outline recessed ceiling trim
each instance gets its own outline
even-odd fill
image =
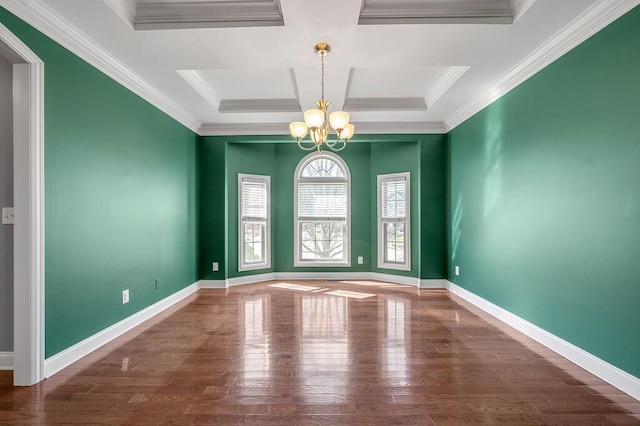
[[[133,23],[135,19],[137,5],[136,0],[104,0],[107,5],[128,25],[133,29]]]
[[[379,0],[363,0],[358,25],[423,24],[436,24],[441,23],[448,24],[463,23],[486,24],[513,24],[513,10],[510,0]]]
[[[470,68],[469,66],[451,66],[447,70],[430,89],[425,97],[426,104],[431,108]]]
[[[281,135],[289,137],[288,123],[264,123],[242,124],[205,123],[200,128],[198,132],[201,136],[223,136],[246,135]],[[446,126],[444,122],[356,122],[355,125],[358,130],[358,134],[442,134],[446,133]]]
[[[524,14],[537,0],[511,0],[512,4],[512,11],[514,23],[518,21]]]
[[[344,110],[347,111],[427,111],[427,105],[424,98],[418,97],[408,97],[406,98],[347,98],[344,105]]]
[[[602,0],[595,3],[570,23],[544,43],[487,89],[476,96],[460,108],[446,120],[446,128],[450,131],[534,75],[624,14],[640,4],[640,0]]]
[[[197,70],[178,70],[177,73],[211,106],[217,111],[219,108],[221,102],[215,92],[200,75]]]
[[[223,99],[218,109],[220,113],[249,113],[278,112],[302,112],[301,107],[296,99],[257,99],[235,100]]]
[[[4,1],[0,4],[12,13],[90,64],[125,87],[161,110],[194,132],[202,125],[200,121],[162,92],[141,77],[62,17],[54,10],[40,0],[20,1]]]
[[[182,29],[195,28],[259,27],[270,26],[284,26],[284,21],[280,6],[279,0],[258,0],[254,1],[230,1],[168,2],[138,2],[133,25],[136,30]]]

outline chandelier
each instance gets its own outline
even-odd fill
[[[304,112],[304,122],[299,121],[291,122],[289,126],[291,135],[297,142],[300,148],[307,151],[313,150],[315,148],[320,151],[323,144],[335,151],[340,151],[345,148],[348,141],[353,135],[355,129],[354,125],[349,123],[349,113],[342,111],[335,111],[329,114],[327,121],[327,114],[330,103],[325,100],[325,86],[324,82],[325,72],[325,57],[331,50],[331,46],[324,42],[314,45],[314,51],[321,57],[321,99],[316,102],[316,109],[309,109]],[[330,127],[335,131],[336,136],[335,140],[328,140]],[[305,140],[308,131],[311,140]]]

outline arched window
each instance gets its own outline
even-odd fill
[[[295,225],[295,253],[294,266],[350,266],[350,175],[346,163],[336,154],[324,152],[314,152],[303,158],[298,164],[295,174],[294,203]]]

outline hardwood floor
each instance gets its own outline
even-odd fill
[[[640,425],[640,402],[609,385],[445,291],[425,290],[377,282],[287,281],[241,286],[226,290],[202,290],[45,381],[30,388],[12,388],[10,372],[0,373],[0,424],[97,424],[174,425],[203,424],[292,425],[381,425],[480,424]]]

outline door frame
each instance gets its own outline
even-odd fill
[[[0,50],[13,64],[13,107],[14,193],[14,386],[30,386],[44,379],[44,189],[44,62],[4,26],[0,23]]]

